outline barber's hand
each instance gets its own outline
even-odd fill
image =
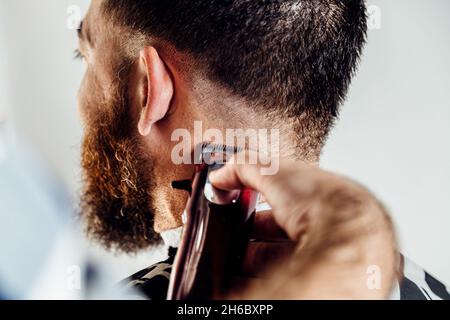
[[[396,276],[397,255],[395,237],[391,221],[383,207],[365,188],[350,180],[322,170],[316,167],[281,159],[278,173],[270,176],[261,174],[262,165],[246,165],[228,164],[210,176],[211,182],[218,188],[231,190],[246,187],[259,191],[267,200],[273,211],[258,214],[256,218],[253,239],[248,248],[244,271],[254,281],[248,281],[236,291],[232,292],[231,298],[267,299],[383,299],[388,297]]]

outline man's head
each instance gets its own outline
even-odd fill
[[[363,0],[273,0],[267,1],[231,0],[94,0],[80,30],[80,49],[87,63],[87,72],[80,91],[80,108],[87,127],[83,147],[83,162],[85,185],[83,212],[89,223],[89,230],[106,245],[130,251],[144,247],[158,240],[158,232],[178,226],[186,195],[170,189],[170,181],[190,177],[192,166],[174,164],[170,154],[177,142],[171,141],[171,134],[182,127],[192,132],[195,121],[201,121],[205,130],[213,128],[223,131],[227,128],[254,129],[264,128],[281,130],[281,152],[309,161],[316,161],[347,91],[361,53],[366,33],[365,7]]]

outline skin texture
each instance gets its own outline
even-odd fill
[[[82,215],[87,221],[89,234],[108,247],[129,252],[136,251],[158,242],[158,233],[180,226],[187,195],[170,187],[171,181],[190,178],[194,169],[189,165],[175,165],[171,159],[171,152],[177,143],[170,140],[174,129],[184,128],[193,133],[193,121],[202,121],[203,129],[248,128],[278,128],[280,132],[280,152],[284,157],[278,174],[270,177],[259,175],[258,166],[228,166],[222,172],[222,176],[216,179],[217,186],[226,189],[247,186],[255,188],[264,194],[275,211],[257,216],[254,233],[255,241],[249,246],[244,271],[248,277],[231,297],[304,299],[313,298],[386,298],[393,281],[396,262],[394,231],[385,211],[368,191],[348,179],[323,171],[317,167],[318,155],[304,159],[295,158],[296,136],[289,122],[274,122],[272,118],[252,112],[249,104],[238,99],[194,72],[181,54],[166,44],[154,43],[149,45],[147,40],[135,38],[102,16],[100,10],[101,0],[94,0],[83,22],[79,49],[86,64],[86,73],[79,91],[79,109],[85,128],[82,155],[84,186],[82,201]],[[368,290],[366,269],[372,265],[378,266],[382,272],[380,290]],[[132,45],[123,45],[124,39],[132,39]],[[275,266],[266,261],[278,261]]]

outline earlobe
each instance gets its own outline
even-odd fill
[[[143,136],[148,136],[150,133],[153,125],[159,121],[165,118],[169,110],[173,96],[174,87],[172,78],[167,67],[154,47],[146,47],[140,51],[140,62],[145,70],[146,79],[142,84],[144,93],[141,107],[142,109],[139,118],[138,127],[139,133]]]

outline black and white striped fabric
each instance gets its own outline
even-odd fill
[[[403,280],[395,286],[391,296],[391,300],[450,300],[450,290],[445,285],[406,257],[403,257]]]
[[[170,275],[174,261],[177,249],[170,247],[167,260],[155,264],[137,273],[122,281],[119,286],[127,290],[135,289],[134,292],[140,292],[143,297],[150,300],[156,300],[161,301],[166,299],[170,279]]]

